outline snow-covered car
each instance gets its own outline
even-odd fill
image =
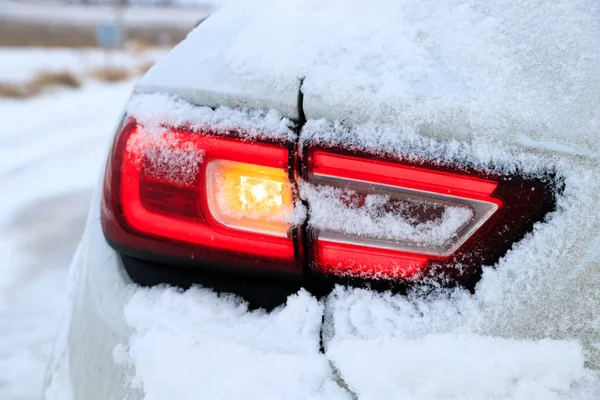
[[[71,267],[72,308],[57,343],[47,378],[47,399],[292,399],[597,399],[600,394],[600,318],[600,201],[600,3],[589,0],[524,1],[520,0],[282,1],[231,2],[200,25],[139,81],[118,124],[86,230]]]

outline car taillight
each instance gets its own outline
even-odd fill
[[[194,132],[181,128],[150,129],[128,119],[117,138],[109,159],[105,180],[102,213],[103,228],[108,241],[123,253],[131,255],[170,257],[180,260],[194,260],[214,269],[229,268],[283,272],[294,274],[300,273],[290,221],[292,213],[292,188],[289,180],[288,143],[245,141],[232,134],[225,136],[208,131]]]
[[[457,168],[453,166],[410,161],[354,150],[305,143],[300,157],[296,143],[284,140],[246,140],[243,132],[193,131],[184,127],[148,127],[128,118],[120,129],[109,157],[104,184],[101,218],[103,230],[109,243],[123,255],[173,265],[187,265],[200,269],[260,273],[274,272],[296,278],[311,279],[315,276],[401,281],[432,277],[443,282],[463,281],[468,284],[477,279],[483,265],[493,265],[556,204],[553,188],[548,176],[511,176]]]
[[[550,190],[541,180],[467,173],[433,165],[416,164],[400,160],[381,160],[380,156],[358,154],[348,151],[307,147],[304,152],[305,165],[304,178],[307,182],[302,189],[302,194],[310,209],[308,232],[309,255],[311,268],[320,274],[377,279],[409,279],[431,275],[456,277],[464,274],[472,277],[482,265],[496,262],[517,239],[548,211],[553,196]]]

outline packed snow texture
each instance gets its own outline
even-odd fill
[[[146,400],[181,399],[242,399],[352,399],[334,381],[328,361],[319,351],[319,336],[323,305],[303,291],[289,298],[286,306],[270,313],[262,311],[248,311],[247,305],[233,296],[219,296],[208,289],[192,289],[183,293],[171,288],[139,289],[125,308],[126,319],[135,331],[127,347],[117,347],[114,358],[120,362],[134,362],[136,369],[133,384],[144,388]]]
[[[204,150],[193,142],[186,141],[174,133],[166,130],[159,136],[151,134],[142,128],[136,135],[129,138],[127,142],[127,156],[131,158],[132,162],[138,165],[143,163],[145,174],[182,186],[191,185],[198,174],[200,164],[203,160]]]
[[[581,347],[575,343],[554,341],[546,339],[538,341],[506,339],[468,334],[426,334],[422,337],[400,340],[396,337],[384,337],[371,340],[342,340],[330,346],[327,354],[336,365],[343,365],[343,375],[351,385],[359,399],[385,400],[389,399],[418,400],[438,399],[485,400],[556,400],[563,399],[592,400],[597,398],[599,381],[593,373],[583,367],[583,353]]]
[[[183,45],[188,49],[223,28],[232,15],[245,15],[222,49],[216,49],[214,55],[232,70],[228,76],[218,78],[268,88],[273,92],[285,93],[303,77],[304,106],[307,118],[342,119],[355,122],[374,120],[387,122],[402,121],[444,138],[456,137],[518,140],[523,136],[535,142],[553,142],[581,153],[600,150],[600,143],[597,139],[600,122],[600,110],[597,106],[597,94],[600,90],[600,3],[594,0],[560,0],[549,2],[537,0],[449,0],[368,0],[298,1],[255,0],[231,2],[191,34]]]
[[[394,242],[410,243],[416,246],[441,246],[456,236],[456,232],[468,223],[474,216],[473,211],[466,207],[445,207],[439,218],[426,221],[415,221],[408,212],[417,204],[408,201],[398,204],[393,209],[386,209],[386,205],[390,205],[390,196],[373,194],[365,196],[363,206],[352,202],[357,193],[329,186],[316,186],[306,183],[301,186],[301,196],[310,204],[310,214],[309,225],[319,230],[338,232],[357,237],[384,239]],[[429,205],[430,208],[436,207],[434,203]]]
[[[222,134],[241,133],[243,138],[247,140],[262,138],[286,141],[293,140],[296,136],[293,130],[293,123],[274,110],[267,111],[249,110],[236,110],[226,107],[221,107],[214,109],[207,107],[197,107],[184,100],[164,94],[155,93],[151,94],[136,94],[131,98],[126,111],[129,116],[134,118],[144,127],[143,132],[155,137],[166,133],[166,127],[181,127],[198,132],[206,131],[216,134]]]
[[[127,345],[118,346],[113,353],[116,363],[134,363],[136,372],[131,384],[142,389],[147,400],[170,398],[193,399],[200,394],[212,399],[264,398],[269,399],[334,399],[483,400],[595,400],[600,393],[599,374],[584,367],[585,352],[576,341],[516,339],[489,336],[476,333],[462,326],[462,311],[470,313],[468,294],[457,292],[447,297],[423,299],[377,294],[370,291],[349,291],[339,288],[327,299],[320,302],[303,291],[289,298],[286,305],[270,313],[248,310],[246,304],[232,296],[219,296],[208,289],[192,289],[183,293],[170,288],[139,289],[126,307],[125,316],[135,333]],[[325,305],[325,322],[326,353],[319,352],[321,321]],[[332,369],[339,369],[340,378]]]

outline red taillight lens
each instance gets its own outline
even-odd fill
[[[125,125],[113,148],[106,175],[102,219],[104,231],[109,241],[124,252],[142,252],[198,261],[218,269],[222,266],[299,273],[291,231],[292,191],[289,179],[288,151],[286,143],[248,142],[232,137],[225,137],[209,132],[193,132],[182,129],[160,129],[154,132],[130,120]]]
[[[400,161],[381,161],[367,155],[360,157],[347,152],[312,148],[305,149],[306,169],[305,178],[308,182],[301,191],[311,210],[308,226],[311,267],[319,273],[363,278],[406,279],[432,272],[455,275],[464,273],[472,275],[476,268],[497,260],[531,220],[538,209],[546,206],[548,193],[542,182],[470,174],[442,169],[438,166],[416,165]]]

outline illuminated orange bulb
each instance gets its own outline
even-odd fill
[[[276,181],[264,179],[254,178],[246,176],[240,176],[239,193],[239,199],[244,209],[251,210],[257,210],[276,213],[280,211],[284,201],[284,183]]]
[[[207,198],[211,214],[219,222],[229,227],[249,231],[261,232],[281,236],[285,236],[289,228],[287,221],[292,211],[292,193],[290,184],[285,170],[276,168],[223,160],[214,160],[207,165]]]

